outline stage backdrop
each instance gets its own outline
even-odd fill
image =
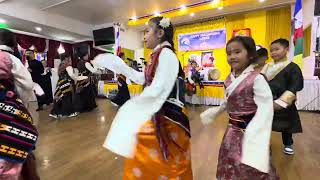
[[[204,50],[211,50],[220,48],[224,48],[226,43],[226,29],[219,29],[215,30],[212,30],[203,32],[199,32],[187,34],[179,34],[178,37],[178,50],[179,52],[184,51],[184,52],[189,51]]]
[[[180,26],[175,27],[174,38],[175,47],[178,57],[181,62],[182,66],[187,66],[189,57],[196,55],[201,57],[202,53],[211,51],[214,56],[214,61],[215,67],[221,71],[221,75],[220,80],[225,80],[227,76],[230,72],[230,67],[227,62],[226,52],[224,46],[218,47],[210,50],[186,51],[179,51],[179,36],[186,34],[191,34],[204,32],[213,31],[224,29],[226,30],[226,42],[232,37],[233,30],[241,29],[250,28],[252,36],[258,45],[261,45],[269,49],[269,46],[272,41],[279,38],[283,38],[290,39],[291,23],[291,10],[290,6],[282,8],[278,9],[266,10],[251,12],[243,14],[239,14],[225,17],[219,19],[198,23]]]
[[[232,37],[233,30],[240,29],[250,28],[252,36],[258,45],[261,45],[269,49],[269,46],[271,42],[279,38],[283,38],[290,39],[291,29],[291,7],[287,6],[278,9],[266,10],[252,12],[228,16],[218,19],[209,21],[186,25],[176,26],[174,30],[174,40],[176,52],[182,66],[186,66],[188,63],[188,59],[190,55],[197,55],[201,57],[202,53],[207,51],[178,51],[179,47],[178,46],[179,43],[178,36],[182,34],[188,34],[222,29],[226,29],[226,42]],[[227,76],[230,72],[230,68],[227,62],[226,52],[224,47],[210,50],[214,56],[215,60],[215,67],[221,71],[221,75],[220,80],[225,80]],[[145,48],[144,53],[146,60],[149,61],[152,50]]]

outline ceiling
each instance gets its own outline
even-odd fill
[[[151,14],[156,11],[163,11],[169,9],[176,8],[182,5],[195,3],[202,0],[5,0],[5,3],[13,3],[22,5],[37,10],[42,13],[57,15],[86,24],[88,24],[88,28],[101,27],[101,25],[116,22],[121,22],[124,24],[133,16],[141,16]],[[259,3],[258,0],[253,3],[247,3],[235,6],[227,7],[220,11],[216,9],[201,12],[197,13],[195,17],[191,18],[189,15],[178,17],[173,19],[174,24],[179,24],[227,14],[269,7],[274,6],[278,6],[294,2],[296,0],[267,0],[263,3]],[[55,37],[60,40],[62,36],[67,36],[61,39],[68,41],[78,41],[89,37],[90,39],[91,34],[79,34],[71,32],[70,30],[60,29],[55,26],[50,26],[50,20],[47,25],[43,27],[42,34],[46,36]],[[37,26],[37,22],[24,21],[23,19],[15,19],[12,17],[8,17],[10,22],[10,27],[30,32],[35,32],[34,27]],[[61,22],[66,23],[69,21],[61,21]],[[1,3],[0,4],[0,14],[1,12]]]
[[[72,32],[52,27],[42,25],[29,21],[5,15],[0,15],[1,17],[2,18],[6,20],[9,28],[15,30],[22,31],[30,33],[35,34],[40,37],[42,36],[46,38],[54,39],[63,41],[68,42],[72,42],[90,39],[92,38],[89,36],[80,35]],[[38,32],[35,28],[36,27],[41,27],[42,31]]]
[[[79,20],[86,23],[97,25],[111,22],[126,21],[133,16],[140,16],[152,13],[157,10],[159,11],[177,7],[184,4],[191,4],[202,0],[31,0],[11,0],[14,1],[18,1],[27,5],[35,8],[42,9],[47,12],[52,13],[58,14],[75,19]],[[62,3],[59,5],[57,4]]]

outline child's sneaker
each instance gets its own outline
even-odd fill
[[[53,114],[49,114],[49,118],[50,117],[57,119],[58,117],[58,115]]]
[[[292,146],[286,146],[285,145],[284,150],[283,152],[288,155],[294,155],[294,151]]]
[[[78,116],[78,113],[76,112],[74,113],[73,113],[68,116],[69,118]]]

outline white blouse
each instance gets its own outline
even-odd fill
[[[75,74],[72,66],[68,66],[67,68],[66,66],[66,70],[71,79],[73,79],[75,81],[79,81],[84,80],[89,78],[86,76],[79,76]]]
[[[273,114],[274,116],[273,105],[273,98],[271,90],[266,80],[262,75],[258,75],[255,80],[253,88],[254,90],[254,101],[257,106],[257,111],[255,115],[248,125],[246,129],[242,143],[242,156],[241,161],[242,163],[255,168],[262,172],[269,173],[270,161],[269,162],[270,154],[270,140],[272,128]],[[228,97],[227,96],[221,106],[211,108],[207,110],[200,115],[203,123],[208,124],[212,122],[226,109]],[[225,93],[229,95],[233,92],[240,83],[254,70],[253,66],[249,66],[237,79],[232,74],[231,76],[232,84],[227,88]]]
[[[12,61],[12,64],[13,66],[11,71],[13,75],[14,79],[15,85],[18,86],[24,90],[28,91],[33,90],[33,83],[31,75],[27,68],[22,64],[21,60],[16,57],[15,56],[10,54],[10,57]]]
[[[179,67],[179,61],[173,51],[165,47],[161,52],[159,58],[159,62],[151,85],[145,88],[139,96],[134,97],[125,103],[119,110],[115,118],[114,119],[110,130],[103,146],[113,152],[131,159],[134,154],[134,150],[136,146],[137,142],[136,136],[140,129],[147,121],[151,119],[154,114],[158,112],[170,94],[173,88],[178,75]],[[108,54],[105,59],[101,56],[94,60],[93,65],[101,65],[101,63],[96,61],[105,61],[104,69],[108,66],[110,70],[114,70],[117,74],[122,74],[134,82],[141,84],[144,84],[145,80],[144,74],[129,67],[124,63],[119,63],[119,59]],[[166,42],[156,47],[155,51],[166,45],[171,45],[167,42]],[[114,59],[116,65],[111,65]]]
[[[26,107],[28,107],[28,102],[29,98],[33,96],[34,93],[33,92],[34,84],[30,73],[27,68],[27,67],[22,64],[21,60],[14,56],[15,55],[10,54],[10,58],[12,63],[12,67],[11,72],[13,76],[15,88],[21,99]]]

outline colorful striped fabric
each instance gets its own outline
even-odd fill
[[[120,39],[120,26],[119,24],[115,24],[114,26],[115,34],[115,43],[114,54],[118,56],[119,56],[121,52]]]
[[[38,136],[38,132],[33,124],[31,116],[27,109],[23,105],[21,100],[19,100],[17,96],[14,92],[7,89],[0,81],[0,92],[7,95],[0,100],[0,158],[14,163],[23,163],[26,159],[29,153],[34,150],[35,146]]]
[[[299,65],[300,68],[302,68],[303,62],[302,64],[303,56],[303,45],[304,41],[303,36],[303,19],[302,6],[302,2],[301,0],[297,0],[295,5],[294,20],[294,48],[295,46],[294,53],[294,62]]]

